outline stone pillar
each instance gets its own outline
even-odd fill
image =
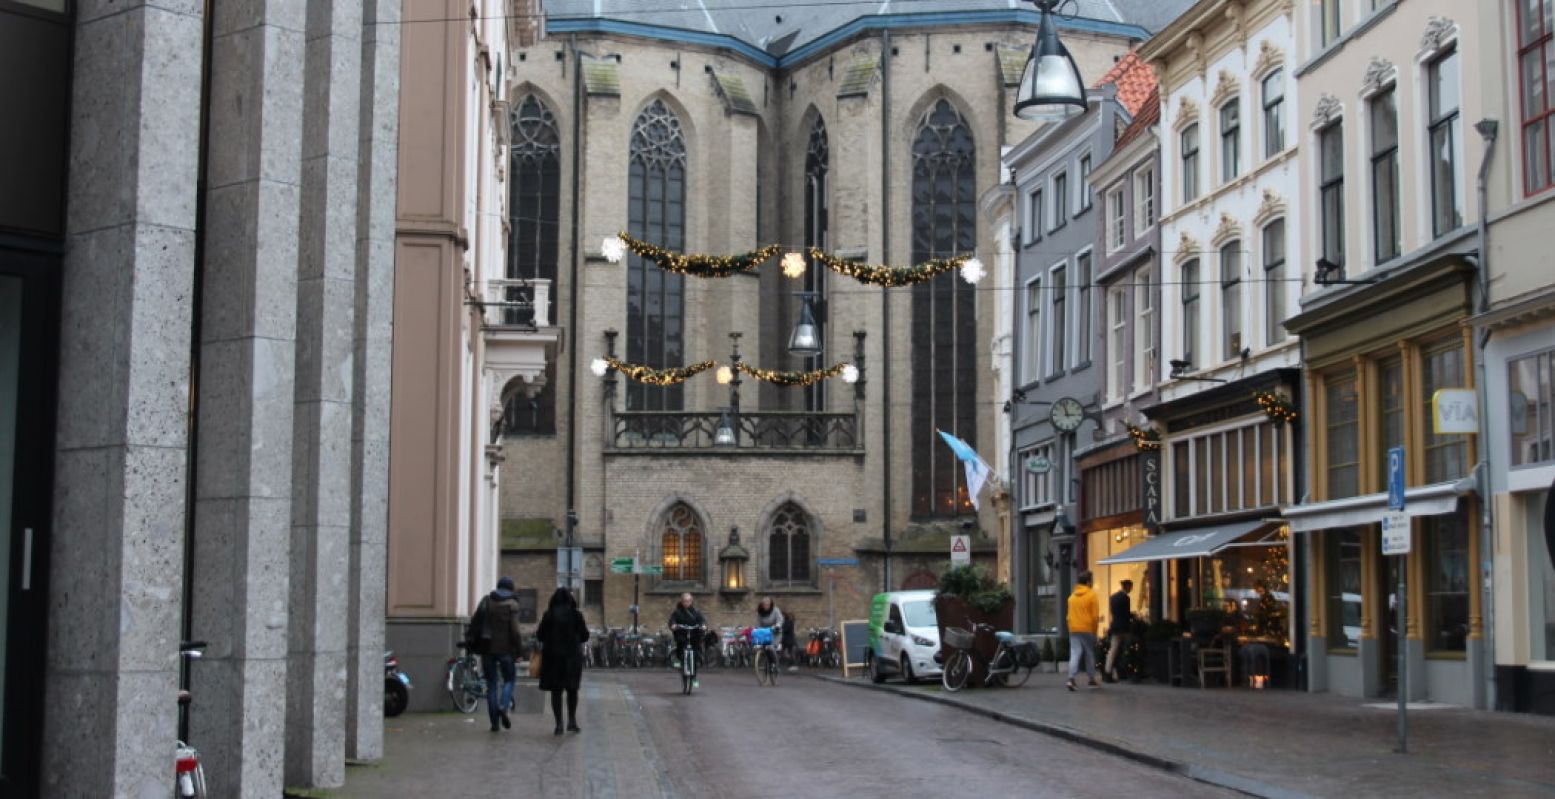
[[[299,140],[302,129],[303,8],[294,3],[266,0],[248,5],[219,3],[212,21],[210,110],[200,363],[193,584],[193,637],[210,643],[206,656],[190,672],[195,698],[191,735],[205,757],[212,795],[273,797],[281,793],[285,711],[295,346],[300,170]]]
[[[182,0],[153,6],[143,2],[82,4],[76,20],[66,250],[64,263],[49,636],[41,795],[53,797],[156,796],[171,792],[180,630],[192,280],[194,261],[202,28],[201,3]]]
[[[400,0],[365,0],[363,32],[358,197],[352,423],[349,616],[346,756],[369,761],[383,755],[382,660],[386,606],[386,562],[394,247],[398,114]]]
[[[355,330],[359,121],[362,44],[362,3],[309,0],[307,10],[302,148],[301,237],[297,277],[297,326],[289,649],[285,779],[297,787],[338,787],[344,780],[351,501],[352,378]]]

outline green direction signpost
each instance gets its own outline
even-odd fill
[[[636,559],[632,557],[625,557],[623,558],[616,558],[611,561],[610,572],[616,574],[633,574],[636,564]]]
[[[663,569],[662,565],[639,565],[637,568],[635,573],[639,574],[654,575],[663,575]]]

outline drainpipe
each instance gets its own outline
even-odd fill
[[[207,204],[206,193],[210,145],[211,104],[211,57],[215,0],[205,0],[202,19],[201,86],[196,199],[196,215],[191,303],[189,390],[186,424],[185,509],[180,633],[182,640],[193,640],[193,616],[196,515],[198,444],[198,405],[201,365],[203,274],[205,265]],[[190,688],[190,664],[188,658],[179,658],[179,685],[184,691]],[[188,740],[189,726],[188,707],[181,707],[178,720],[179,740]]]
[[[1494,661],[1494,594],[1490,584],[1493,572],[1491,556],[1493,535],[1492,490],[1490,472],[1490,443],[1486,350],[1491,334],[1489,329],[1479,331],[1477,338],[1477,400],[1479,407],[1479,461],[1476,466],[1480,494],[1481,528],[1479,536],[1482,643],[1485,668],[1484,708],[1493,708],[1495,703]],[[1499,126],[1498,120],[1486,118],[1476,123],[1475,128],[1482,138],[1485,148],[1476,181],[1478,212],[1477,276],[1478,290],[1477,312],[1482,314],[1489,310],[1489,244],[1488,177],[1493,159]]]
[[[885,552],[883,562],[883,591],[892,590],[892,529],[893,525],[891,432],[894,419],[892,412],[891,289],[883,289],[881,293],[882,311],[882,402],[884,411],[881,415],[883,427],[883,539]],[[890,115],[890,83],[891,37],[889,29],[881,31],[881,178],[882,198],[881,202],[882,262],[890,263],[890,198],[891,194],[889,161],[891,120]]]
[[[572,259],[569,290],[568,333],[573,338],[578,337],[580,265],[582,260],[580,213],[581,161],[581,140],[583,97],[582,55],[577,46],[577,35],[568,37],[574,63],[571,199],[571,248]],[[575,518],[577,441],[579,396],[577,352],[568,354],[569,417],[568,421],[566,471],[566,511],[568,520]],[[573,526],[569,520],[568,529],[570,535]]]

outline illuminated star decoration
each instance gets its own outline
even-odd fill
[[[626,244],[619,236],[611,236],[604,239],[602,246],[602,252],[606,260],[611,263],[619,263],[624,256],[626,249]]]
[[[975,257],[971,257],[960,268],[962,278],[969,284],[976,284],[987,274],[981,261]]]
[[[807,268],[807,264],[802,254],[795,252],[789,252],[783,256],[781,263],[783,273],[786,277],[793,278],[799,278],[803,276]]]
[[[602,358],[596,358],[590,363],[590,368],[594,375],[599,377],[603,377],[610,367],[608,362]]]
[[[845,364],[842,369],[841,376],[844,382],[851,384],[857,383],[860,377],[860,373],[857,367],[851,364]]]

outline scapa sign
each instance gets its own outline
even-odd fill
[[[1144,526],[1149,533],[1154,535],[1159,533],[1161,520],[1161,492],[1160,455],[1159,451],[1146,451],[1140,453],[1144,521]]]

